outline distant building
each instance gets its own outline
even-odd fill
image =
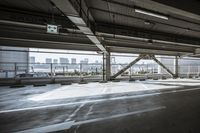
[[[56,64],[58,64],[58,59],[53,59],[53,63]]]
[[[46,58],[45,63],[52,63],[52,58]]]
[[[76,58],[71,58],[71,64],[76,64]]]
[[[15,75],[16,74],[28,72],[29,70],[28,71],[29,65],[28,67],[29,59],[29,50],[28,48],[12,47],[0,46],[0,49],[5,51],[2,51],[0,53],[0,77],[4,77],[2,78],[9,77],[14,77]],[[17,50],[24,51],[28,51],[26,52],[17,52]],[[7,50],[16,50],[14,51],[6,51]]]
[[[98,60],[95,60],[95,64],[99,64]]]
[[[88,60],[89,62],[88,58],[84,58],[86,59],[80,61],[81,64],[88,64]]]
[[[84,61],[87,65],[89,61],[89,59],[87,58],[85,58]]]
[[[80,61],[81,67],[81,71],[84,72],[88,72],[90,68],[91,67],[93,66],[89,66],[88,63],[89,62],[88,58],[84,58],[86,59]]]
[[[35,57],[34,56],[30,56],[29,61],[29,62],[34,64],[35,62]]]
[[[60,63],[63,64],[68,64],[69,62],[68,58],[60,58]]]

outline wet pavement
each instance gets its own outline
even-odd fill
[[[141,82],[121,82],[113,83],[111,82],[102,84],[98,83],[91,83],[83,85],[74,84],[69,86],[63,86],[56,84],[39,87],[28,86],[21,88],[0,87],[0,132],[4,133],[11,132],[34,132],[55,132],[78,133],[141,133],[145,133],[149,132],[156,133],[200,133],[200,80],[196,79],[169,79],[167,80],[156,80],[158,81],[149,80]]]

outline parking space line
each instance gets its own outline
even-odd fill
[[[70,121],[62,123],[51,125],[43,127],[35,128],[22,131],[16,132],[19,133],[41,133],[54,132],[64,130],[70,129],[73,126],[79,126],[83,124],[87,124],[95,122],[103,121],[111,119],[117,119],[117,118],[129,116],[142,113],[150,112],[158,110],[164,109],[167,107],[163,106],[157,106],[159,107],[155,107],[141,110],[137,111],[129,112],[121,114],[113,115],[107,117],[91,119],[82,121],[74,122],[76,121]]]
[[[174,90],[163,92],[160,93],[160,92],[151,93],[147,94],[134,95],[130,96],[123,96],[119,97],[107,98],[102,99],[90,100],[83,101],[70,103],[60,104],[52,105],[48,105],[35,107],[31,107],[18,109],[4,110],[0,111],[0,114],[5,113],[9,113],[21,111],[33,110],[42,109],[51,108],[63,106],[67,106],[81,104],[86,103],[84,104],[89,103],[99,102],[110,101],[118,100],[127,99],[139,98],[153,96],[164,94],[176,93],[180,92],[184,92],[191,91],[200,90],[199,86],[198,88],[186,89],[178,90]]]

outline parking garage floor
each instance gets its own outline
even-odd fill
[[[149,132],[156,133],[200,133],[200,106],[199,102],[200,98],[200,79],[168,79],[166,80],[152,80],[129,82],[124,81],[118,82],[80,84],[65,85],[54,84],[38,87],[28,86],[21,88],[0,87],[0,132],[6,133],[7,132],[36,133],[34,132],[56,132],[79,133],[134,133],[145,133]]]

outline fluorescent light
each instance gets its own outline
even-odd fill
[[[163,19],[168,20],[168,17],[162,15],[149,12],[143,10],[137,9],[135,9],[135,12],[147,15],[159,18]]]

